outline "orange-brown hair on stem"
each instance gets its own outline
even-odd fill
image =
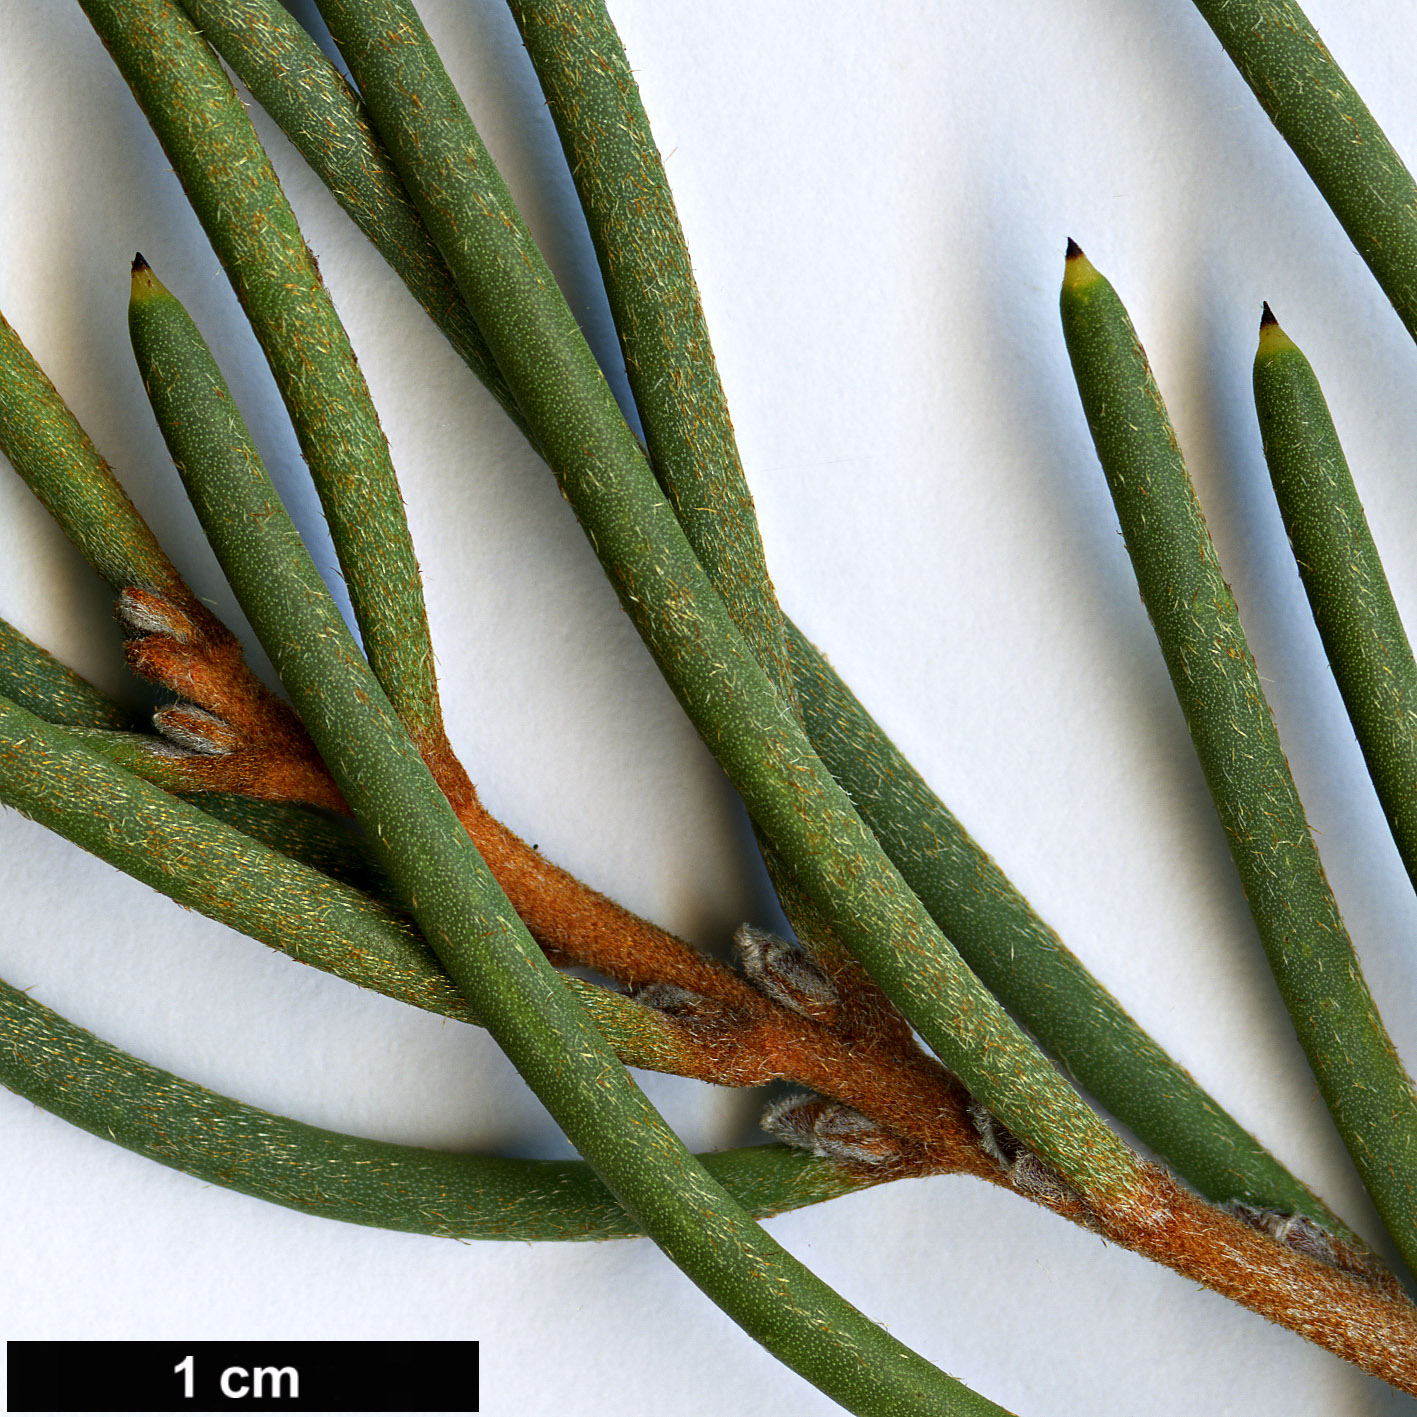
[[[1378,1261],[1361,1273],[1304,1255],[1197,1197],[1156,1167],[1148,1167],[1134,1204],[1109,1216],[1101,1227],[1106,1238],[1156,1260],[1306,1338],[1407,1393],[1417,1395],[1417,1308]]]

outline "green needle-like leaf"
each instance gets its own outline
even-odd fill
[[[1273,123],[1299,159],[1379,283],[1410,334],[1417,339],[1417,187],[1402,160],[1295,0],[1195,0],[1197,6]]]
[[[1086,417],[1116,505],[1137,580],[1221,820],[1272,971],[1330,1113],[1385,1224],[1409,1266],[1417,1267],[1417,1098],[1376,1009],[1317,855],[1230,589],[1226,583],[1162,401],[1131,322],[1114,290],[1075,246],[1070,247],[1061,301],[1063,327]]]
[[[1254,367],[1254,392],[1266,458],[1281,512],[1319,632],[1395,840],[1410,877],[1417,885],[1417,667],[1322,392],[1310,363],[1269,314],[1267,305]]]
[[[513,912],[364,662],[265,473],[218,370],[186,313],[145,269],[136,272],[129,326],[149,397],[214,551],[336,780],[374,843],[428,941],[463,994],[574,1144],[632,1216],[697,1284],[775,1355],[854,1411],[865,1413],[990,1412],[999,1411],[884,1334],[767,1237],[687,1152],[637,1088]]]
[[[595,249],[652,467],[697,559],[768,679],[791,711],[800,719],[780,608],[769,575],[758,526],[678,213],[635,79],[609,15],[600,0],[511,0],[511,7],[553,118]],[[759,828],[756,837],[784,912],[796,935],[835,980],[848,1026],[878,1037],[890,1032],[904,1040],[908,1031]]]
[[[424,749],[437,753],[444,743],[422,588],[388,446],[352,349],[273,170],[219,61],[173,0],[80,0],[88,16],[142,106],[233,284],[271,367],[323,504],[370,662],[404,722]]]
[[[103,458],[11,326],[0,315],[0,449],[99,576],[117,592],[131,586],[155,592],[185,607],[191,603],[191,594]]]
[[[0,620],[0,693],[41,717],[54,723],[124,732],[136,727],[138,718],[33,642],[4,620]]]
[[[594,244],[652,465],[698,558],[750,647],[779,691],[791,696],[792,682],[782,623],[677,211],[635,80],[609,15],[600,0],[509,0],[567,157]]]
[[[455,350],[522,431],[527,427],[439,252],[430,239],[392,163],[376,139],[357,95],[279,0],[182,0],[182,6],[207,42],[232,66],[248,89],[320,177],[441,328]]]
[[[0,1084],[77,1127],[202,1180],[306,1213],[357,1224],[463,1240],[602,1240],[642,1234],[586,1163],[475,1157],[368,1140],[317,1128],[240,1103],[152,1066],[94,1037],[23,993],[0,980]],[[824,1201],[871,1184],[870,1173],[778,1145],[717,1152],[697,1159],[753,1216],[764,1217]]]

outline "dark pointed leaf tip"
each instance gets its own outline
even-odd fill
[[[1267,302],[1264,302],[1260,326],[1261,330],[1277,324],[1277,320]]]
[[[1067,243],[1066,254],[1066,259],[1071,260],[1075,259],[1083,255],[1082,249],[1073,239],[1069,238]]]
[[[133,260],[131,269],[134,274],[150,269],[149,264],[144,257],[141,252],[135,254]]]

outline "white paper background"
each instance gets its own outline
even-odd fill
[[[1373,990],[1406,1057],[1417,1058],[1417,912],[1325,665],[1268,489],[1248,389],[1260,302],[1267,298],[1322,377],[1401,606],[1417,621],[1416,351],[1324,206],[1186,0],[972,6],[888,3],[658,5],[616,0],[616,15],[677,192],[781,600],[961,817],[1081,956],[1231,1110],[1363,1229],[1374,1223],[1284,1020],[1137,593],[1072,386],[1055,310],[1064,242],[1073,235],[1119,289],[1152,356],[1269,689],[1288,753]],[[837,1409],[742,1336],[645,1241],[599,1246],[464,1245],[340,1226],[204,1186],[90,1137],[0,1094],[0,1336],[18,1338],[479,1338],[485,1413],[823,1413]],[[271,150],[349,328],[390,435],[424,572],[452,734],[491,807],[549,854],[635,909],[713,949],[739,920],[773,915],[735,800],[662,685],[546,472],[286,146]],[[0,975],[141,1057],[268,1108],[371,1137],[505,1154],[565,1155],[564,1142],[484,1035],[354,991],[174,906],[9,812],[0,815]],[[771,1232],[852,1300],[946,1370],[1020,1414],[1393,1414],[1408,1402],[1285,1332],[990,1187],[945,1177],[871,1192],[771,1222]],[[127,261],[140,248],[206,330],[304,529],[320,521],[266,369],[154,138],[74,5],[0,0],[0,301],[199,591],[237,619],[153,428],[126,344]],[[500,3],[426,3],[426,20],[600,352],[614,347],[569,183],[514,29]],[[0,478],[0,613],[111,691],[131,698],[102,588],[16,479]],[[1401,152],[1417,155],[1416,14],[1409,6],[1313,0],[1309,11]],[[760,1099],[654,1078],[645,1084],[696,1148],[751,1142]]]

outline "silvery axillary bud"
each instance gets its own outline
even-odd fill
[[[215,756],[233,752],[243,744],[243,738],[232,726],[208,711],[190,703],[177,703],[154,713],[152,719],[154,725],[163,736],[179,747],[195,753]]]
[[[1019,1139],[979,1103],[971,1101],[968,1107],[968,1114],[978,1136],[980,1147],[1008,1177],[1013,1187],[1021,1193],[1045,1200],[1063,1200],[1074,1194],[1073,1190],[1053,1167],[1027,1149]]]
[[[167,635],[179,643],[186,644],[192,640],[194,632],[191,621],[186,613],[158,594],[135,587],[123,589],[114,605],[114,615],[128,638],[139,638],[151,635]]]
[[[811,953],[797,942],[787,940],[745,923],[734,934],[734,951],[741,970],[753,985],[774,1000],[797,1013],[826,1024],[835,1023],[839,1010],[839,999],[834,984]]]
[[[713,1023],[718,1024],[726,1022],[732,1011],[720,1001],[671,983],[653,982],[631,991],[630,997],[636,1002],[683,1022]]]
[[[904,1149],[899,1139],[864,1114],[839,1102],[809,1092],[790,1095],[771,1104],[765,1111],[761,1123],[763,1129],[785,1143],[828,1159],[869,1165],[883,1165],[901,1158]]]

